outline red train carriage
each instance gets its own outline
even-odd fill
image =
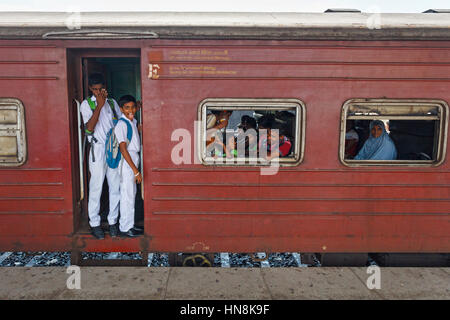
[[[84,13],[80,15],[59,13],[0,13],[0,251],[17,251],[246,252],[343,252],[347,253],[388,252],[449,253],[450,172],[447,143],[450,93],[450,14],[384,14],[380,17],[359,13],[279,14]],[[86,167],[79,128],[77,105],[88,95],[86,79],[90,72],[101,72],[106,76],[108,89],[117,100],[120,94],[131,93],[143,101],[142,162],[144,181],[141,191],[142,220],[145,230],[144,237],[96,240],[88,233]],[[242,162],[209,153],[204,142],[207,116],[225,111],[236,113],[249,112],[257,118],[270,113],[292,142],[290,153],[279,159],[279,167],[261,162],[259,158]],[[388,161],[355,160],[345,157],[345,135],[349,120],[353,120],[361,140],[368,135],[367,123],[376,119],[389,123],[390,135],[397,145],[398,158]]]

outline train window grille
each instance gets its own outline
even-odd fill
[[[351,99],[346,102],[343,107],[341,121],[340,150],[340,159],[343,164],[349,166],[386,165],[435,166],[441,164],[444,160],[446,149],[448,121],[448,105],[443,100],[417,100],[385,99]],[[352,156],[346,155],[346,147],[349,142],[346,138],[347,127],[352,126],[358,134],[359,139],[355,154],[360,150],[370,135],[369,126],[372,120],[381,120],[385,125],[386,130],[395,145],[397,152],[397,158],[393,160],[354,160]]]
[[[0,98],[0,166],[19,166],[25,163],[27,154],[24,106],[20,100],[12,98]]]
[[[277,129],[280,136],[291,145],[289,152],[277,158],[278,163],[282,166],[295,166],[302,162],[304,153],[305,127],[305,106],[303,102],[297,99],[245,99],[223,98],[210,98],[202,101],[199,106],[198,113],[199,123],[198,128],[199,148],[199,157],[204,165],[251,166],[262,166],[271,164],[266,157],[261,156],[260,150],[260,134],[266,132],[259,130],[258,124],[260,119],[264,116],[272,117],[273,123],[271,129]],[[220,122],[220,114],[225,110],[232,113],[229,117],[227,127],[217,131],[219,135],[212,138],[210,133],[215,124]],[[244,135],[237,126],[241,124],[242,116],[246,116],[255,119],[257,125],[254,131],[250,128]],[[234,143],[234,148],[230,143],[231,138]],[[221,144],[216,143],[215,139],[222,142]],[[280,147],[280,151],[285,150]]]

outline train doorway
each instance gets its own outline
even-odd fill
[[[129,94],[133,95],[137,100],[141,100],[140,50],[106,49],[68,49],[68,86],[71,122],[72,161],[74,208],[74,233],[83,234],[90,232],[88,213],[89,185],[89,170],[88,165],[89,145],[84,133],[83,119],[79,110],[80,103],[91,95],[88,84],[88,76],[93,73],[100,73],[106,81],[105,86],[108,92],[108,98],[113,98],[117,103],[122,95]],[[109,211],[109,196],[107,179],[105,177],[100,204],[100,213],[103,229],[108,230],[107,216]],[[143,226],[144,215],[141,185],[139,185],[136,196],[135,219],[135,225]],[[141,110],[136,115],[137,122],[142,124]]]

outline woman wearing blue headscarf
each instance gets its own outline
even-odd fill
[[[397,157],[397,151],[394,143],[389,136],[386,131],[384,123],[380,120],[375,120],[370,123],[370,135],[359,152],[354,158],[354,160],[395,160]]]

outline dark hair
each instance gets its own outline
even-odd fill
[[[100,84],[105,84],[105,81],[103,75],[99,73],[92,73],[94,74],[90,74],[88,80],[88,85],[90,86]]]
[[[123,105],[129,102],[134,102],[136,105],[136,99],[131,95],[125,95],[120,98],[118,103],[121,108],[123,107]]]
[[[256,129],[256,121],[254,118],[247,115],[245,115],[241,117],[241,122],[239,126],[240,127],[242,127],[246,129]]]
[[[270,129],[272,128],[275,121],[275,119],[274,115],[270,114],[267,114],[260,118],[258,122],[258,127],[260,127]]]

